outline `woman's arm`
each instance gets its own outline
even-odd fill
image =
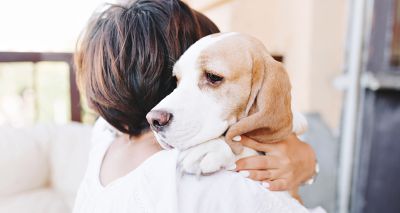
[[[286,140],[270,144],[259,143],[247,137],[242,136],[240,141],[243,145],[256,150],[267,153],[266,155],[258,156],[253,156],[241,159],[236,162],[236,170],[254,180],[263,181],[265,186],[274,191],[296,191],[299,186],[314,176],[316,164],[316,157],[314,151],[310,145],[301,141],[294,134],[289,136]]]

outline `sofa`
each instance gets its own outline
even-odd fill
[[[33,127],[25,128],[0,127],[0,213],[66,213],[72,211],[75,196],[86,167],[90,144],[91,127],[86,125],[75,123],[64,125],[37,125]]]

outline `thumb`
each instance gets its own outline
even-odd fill
[[[243,148],[242,144],[238,142],[234,141],[233,140],[234,137],[240,135],[240,130],[233,127],[229,128],[225,136],[225,140],[226,142],[231,148],[234,154],[238,155],[239,154],[242,152]]]
[[[261,143],[257,141],[252,139],[252,138],[245,136],[241,136],[242,139],[241,139],[240,143],[244,146],[248,147],[257,151],[266,152],[270,152],[274,150],[274,146],[273,144],[265,143]]]
[[[226,142],[230,147],[233,153],[237,155],[241,153],[243,151],[243,147],[241,143],[233,141],[226,140]]]

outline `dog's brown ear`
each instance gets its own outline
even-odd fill
[[[247,108],[246,109],[245,116],[229,128],[226,134],[226,139],[235,153],[240,153],[241,149],[236,142],[232,142],[232,138],[239,135],[245,135],[256,141],[264,143],[274,142],[285,139],[292,131],[291,93],[291,87],[288,75],[282,64],[274,60],[265,50],[261,54],[256,56],[253,62],[252,79],[252,86]]]

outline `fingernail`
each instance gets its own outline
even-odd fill
[[[231,139],[236,142],[240,142],[241,140],[241,136],[236,136]]]
[[[241,171],[238,173],[242,176],[247,178],[247,176],[248,178],[250,174],[249,171]]]
[[[271,185],[267,182],[262,182],[262,186],[266,188],[269,188],[270,186]]]
[[[228,170],[232,170],[232,171],[236,169],[236,164],[235,163],[231,165],[226,168]]]

